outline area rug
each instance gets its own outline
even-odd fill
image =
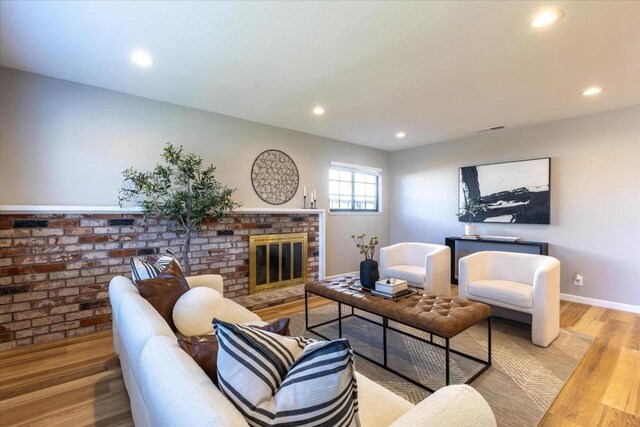
[[[559,337],[547,348],[539,348],[530,342],[530,326],[507,320],[495,318],[492,323],[492,366],[471,384],[487,401],[495,414],[499,426],[536,426],[540,421],[593,342],[593,337],[561,329]],[[437,390],[444,386],[444,351],[393,331],[388,331],[388,366]],[[382,327],[354,317],[343,319],[343,337],[348,338],[354,349],[382,362]],[[427,397],[430,393],[371,363],[360,357],[356,357],[356,370],[414,404]],[[452,348],[485,360],[487,352],[487,324],[483,322],[468,329],[451,340]],[[480,369],[480,364],[452,353],[451,358],[451,383],[462,383]],[[311,310],[309,319],[312,325],[337,317],[337,303]],[[291,333],[320,339],[317,335],[304,330],[304,313],[291,316]],[[319,332],[328,337],[338,337],[337,322],[318,328]],[[426,333],[391,322],[391,326],[428,338]],[[377,321],[381,318],[355,310],[357,314],[366,315]],[[343,307],[345,315],[350,313],[350,309]]]

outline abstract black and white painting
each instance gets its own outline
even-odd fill
[[[459,207],[460,211],[459,220],[463,222],[486,222],[507,223],[550,224],[550,158],[538,159],[463,167],[459,171]]]

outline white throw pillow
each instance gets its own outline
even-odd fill
[[[217,363],[218,384],[220,389],[242,414],[250,426],[278,426],[285,425],[308,426],[359,426],[357,391],[353,352],[347,340],[317,341],[301,337],[285,337],[250,326],[228,323],[215,319],[214,324],[219,345]]]
[[[212,320],[216,317],[221,318],[225,318],[225,302],[223,296],[217,291],[213,289],[205,287],[196,287],[183,294],[178,300],[174,306],[173,313],[173,320],[175,325],[179,332],[187,336],[202,335],[212,332],[213,330]]]

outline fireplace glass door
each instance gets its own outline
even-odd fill
[[[250,236],[250,290],[251,294],[285,286],[289,286],[304,283],[307,277],[307,233],[296,233],[294,234],[287,234],[256,236]]]

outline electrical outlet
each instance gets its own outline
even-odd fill
[[[576,273],[575,275],[574,273],[574,286],[583,286],[584,284],[583,280],[583,276],[580,274]]]

